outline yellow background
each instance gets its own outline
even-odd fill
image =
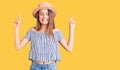
[[[66,40],[68,39],[69,25],[69,17],[72,16],[76,21],[75,35],[74,48],[72,53],[69,53],[63,49],[59,44],[59,46],[61,57],[61,62],[57,63],[58,70],[120,70],[120,4],[119,0],[51,0],[45,1],[50,2],[57,11],[57,15],[55,19],[56,27],[60,29],[62,32]],[[23,38],[30,27],[34,26],[36,21],[34,17],[32,15],[32,10],[37,7],[39,3],[44,1],[46,0],[1,0],[0,3],[0,70],[29,70],[30,65],[31,61],[28,60],[29,50],[30,43],[28,43],[25,47],[20,50],[19,51],[15,50],[14,41],[14,21],[17,17],[19,14],[21,17],[20,38]]]

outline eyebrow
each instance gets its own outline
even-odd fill
[[[42,13],[44,12],[40,12],[38,13]],[[48,12],[45,13],[48,14]]]

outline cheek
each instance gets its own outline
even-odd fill
[[[49,20],[49,16],[47,16],[47,20]]]
[[[49,16],[46,17],[49,19]]]
[[[42,22],[42,17],[39,17],[39,21]]]
[[[44,16],[39,16],[39,19],[42,19],[43,17]]]

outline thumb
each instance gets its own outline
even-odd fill
[[[18,17],[18,20],[21,20],[20,14]]]

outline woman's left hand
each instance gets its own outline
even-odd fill
[[[71,17],[70,16],[69,26],[70,30],[74,30],[75,28],[75,20]]]

